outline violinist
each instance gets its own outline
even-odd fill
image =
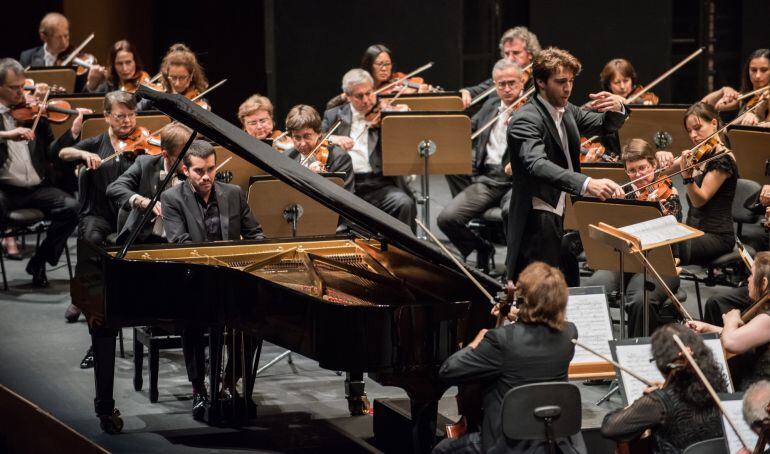
[[[322,131],[328,131],[339,119],[340,123],[335,135],[329,137],[332,143],[341,147],[348,152],[352,160],[356,195],[394,217],[415,230],[416,202],[402,177],[387,177],[382,174],[382,160],[379,128],[374,126],[366,119],[378,105],[374,89],[374,83],[370,74],[358,67],[347,72],[342,78],[342,88],[350,102],[328,110],[323,114]]]
[[[500,40],[499,46],[501,57],[512,61],[518,64],[521,68],[525,68],[533,62],[535,56],[541,49],[539,41],[535,34],[522,25],[508,30],[503,34]],[[477,96],[492,87],[495,84],[491,78],[475,86],[467,87],[460,90],[461,97],[466,108],[470,105],[473,97]],[[525,84],[525,90],[532,86],[532,79],[530,76]]]
[[[757,313],[748,321],[743,320],[740,310],[733,309],[723,315],[723,327],[699,321],[687,321],[688,326],[699,333],[719,333],[723,346],[728,353],[739,355],[749,355],[740,363],[748,365],[748,370],[743,371],[742,378],[739,382],[739,389],[745,389],[753,382],[770,379],[770,306],[766,303],[770,289],[770,252],[764,250],[756,255],[747,286],[750,305],[762,303],[762,307],[755,308]]]
[[[167,93],[176,93],[181,94],[189,99],[193,99],[209,87],[208,81],[200,64],[195,54],[185,44],[176,44],[171,46],[168,52],[164,57],[161,64],[161,82],[164,88]],[[200,100],[202,104],[205,101]]]
[[[735,196],[738,177],[738,169],[734,156],[716,136],[712,141],[695,151],[685,150],[680,157],[675,159],[669,170],[685,169],[698,160],[696,156],[701,155],[701,160],[719,153],[721,157],[712,160],[705,164],[705,169],[690,168],[681,174],[685,186],[689,209],[685,223],[702,231],[704,235],[679,244],[679,254],[682,265],[694,264],[707,265],[718,257],[733,251],[735,244],[735,234],[733,228],[732,203]],[[691,106],[687,111],[684,118],[684,125],[693,145],[698,145],[721,128],[721,121],[717,110],[710,104],[700,102]]]
[[[70,36],[69,21],[63,14],[52,12],[45,15],[40,23],[39,30],[39,36],[44,45],[23,51],[19,61],[23,68],[32,67],[40,67],[55,66],[58,60],[66,56],[66,52],[70,46]]]
[[[574,344],[570,341],[577,338],[578,333],[574,324],[565,320],[568,289],[562,273],[557,269],[540,262],[530,264],[520,275],[516,287],[518,294],[518,321],[490,330],[482,329],[471,343],[448,358],[439,370],[439,377],[448,385],[482,381],[486,384],[482,403],[484,410],[481,432],[474,431],[456,439],[448,438],[439,443],[433,450],[433,454],[456,453],[505,452],[548,452],[547,443],[543,440],[507,440],[503,434],[500,415],[503,399],[507,391],[518,386],[538,382],[563,382],[567,380],[568,366],[574,355]],[[582,433],[566,438],[557,439],[558,452],[574,454],[587,452]]]
[[[257,139],[265,142],[271,145],[279,151],[283,152],[292,147],[291,139],[286,135],[274,129],[273,105],[267,97],[255,93],[242,103],[239,107],[237,115],[245,132]]]
[[[631,139],[623,149],[622,158],[627,175],[632,180],[643,178],[636,183],[640,187],[654,181],[658,165],[653,147],[644,139]],[[645,290],[643,273],[627,273],[622,277],[625,281],[627,321],[629,337],[640,337],[644,335],[644,294]],[[660,202],[664,215],[674,215],[680,222],[682,218],[682,206],[675,187],[666,186],[662,188],[657,188],[660,195],[646,189],[641,193],[634,190],[624,195],[620,189],[615,195],[629,199],[656,201]],[[659,325],[658,310],[663,302],[667,301],[668,295],[661,285],[657,285],[653,291],[647,291],[648,299],[650,309],[649,332],[653,332]],[[601,285],[605,286],[605,291],[610,292],[617,291],[620,287],[620,273],[608,270],[598,270],[583,284],[592,286]],[[665,276],[664,278],[668,287],[676,292],[681,284],[678,277]]]
[[[494,245],[476,234],[467,226],[467,222],[494,206],[500,206],[503,211],[503,224],[507,224],[512,185],[510,176],[504,172],[502,161],[507,146],[506,133],[509,120],[514,110],[505,110],[523,95],[523,73],[519,64],[507,59],[501,59],[495,65],[492,72],[492,77],[495,84],[497,96],[487,101],[479,111],[472,118],[472,130],[476,130],[497,117],[496,123],[475,138],[473,146],[473,183],[461,191],[446,205],[437,218],[438,226],[460,252],[463,257],[467,257],[472,251],[477,251],[477,265],[487,271],[490,257],[494,255]]]
[[[143,65],[134,45],[126,40],[121,40],[114,43],[110,50],[108,61],[108,71],[94,71],[89,73],[84,91],[95,93],[105,93],[117,90],[122,90],[134,93],[140,84],[149,82],[150,76],[143,69]]]
[[[328,172],[345,174],[343,187],[350,192],[354,192],[354,176],[352,160],[349,154],[345,152],[342,148],[331,143],[320,143],[322,138],[321,127],[321,118],[319,114],[313,107],[306,105],[297,105],[290,110],[286,119],[286,129],[295,147],[286,152],[286,156],[298,162],[315,173]]]
[[[749,107],[751,103],[759,100],[763,92],[758,93],[753,97],[738,101],[742,91],[743,95],[770,85],[770,49],[757,49],[750,54],[744,66],[741,76],[741,93],[730,87],[726,86],[705,96],[701,101],[715,107],[719,112],[738,109],[740,115]],[[747,114],[741,120],[739,124],[753,126],[767,120],[768,106],[766,104],[755,111]]]
[[[646,430],[651,430],[652,454],[681,452],[687,447],[697,442],[722,436],[721,416],[718,408],[693,369],[687,366],[687,361],[672,337],[676,333],[688,348],[706,378],[717,392],[727,392],[727,382],[711,351],[697,334],[681,325],[671,324],[657,330],[651,337],[652,359],[665,379],[664,383],[646,389],[644,395],[625,408],[610,412],[605,416],[601,429],[602,436],[621,442],[629,442],[640,438]]]
[[[23,66],[13,58],[0,59],[0,114],[2,118],[0,125],[0,231],[5,228],[8,212],[24,208],[40,209],[52,222],[45,239],[37,248],[26,268],[35,286],[48,287],[48,282],[45,270],[45,262],[55,266],[63,252],[67,239],[77,225],[78,202],[65,192],[51,185],[47,177],[46,167],[49,162],[57,162],[58,150],[74,143],[80,135],[83,109],[74,120],[71,129],[56,139],[46,118],[40,118],[34,131],[28,127],[20,125],[14,117],[13,106],[24,105],[26,100],[24,90],[25,76]]]

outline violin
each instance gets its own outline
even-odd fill
[[[72,107],[68,101],[58,99],[48,100],[43,107],[36,99],[31,99],[26,102],[16,106],[11,109],[11,113],[13,117],[17,122],[24,123],[32,121],[39,115],[46,118],[53,123],[60,124],[66,122],[72,114],[76,116],[80,113]]]
[[[744,324],[749,322],[756,316],[770,308],[770,294],[766,293],[763,297],[760,298],[741,313],[741,320]]]
[[[314,162],[318,162],[321,168],[320,172],[327,172],[327,165],[330,152],[329,149],[331,146],[328,139],[323,139],[310,154],[302,158],[301,163],[303,166],[307,167]]]
[[[660,204],[664,215],[671,214],[672,206],[668,199],[670,198],[673,193],[673,183],[670,178],[664,178],[641,190],[636,192],[636,199],[642,201],[658,201]]]
[[[23,90],[26,95],[34,95],[38,85],[33,79],[27,78],[24,83]],[[67,92],[65,89],[59,86],[54,84],[49,86],[48,91],[53,94],[59,94]]]
[[[634,100],[630,103],[634,104],[651,105],[659,105],[659,97],[650,91],[647,91],[639,95],[645,88],[641,85],[637,85],[635,89],[630,93],[629,98],[634,98]]]
[[[599,159],[603,161],[613,163],[617,162],[617,159],[611,155],[605,154],[606,150],[602,144],[595,140],[592,141],[584,137],[580,137],[580,153],[579,160],[581,163],[585,162],[586,157],[590,151],[594,151],[600,152]]]
[[[90,69],[93,65],[97,64],[97,60],[95,56],[91,54],[83,52],[81,52],[71,59],[70,63],[75,67],[76,75],[81,76],[85,75]],[[54,64],[58,66],[65,65],[66,61],[58,57]]]
[[[713,137],[701,144],[696,148],[692,152],[688,166],[692,166],[699,163],[704,160],[713,155],[718,146],[722,144],[717,134],[713,136]]]
[[[161,155],[161,144],[159,134],[152,135],[146,127],[138,126],[127,136],[119,139],[118,146],[119,150],[113,155],[102,161],[104,161],[122,153],[134,157],[140,154],[157,155]]]
[[[768,100],[768,95],[770,95],[770,90],[767,89],[770,87],[765,87],[765,89],[760,91],[752,96],[746,104],[746,109],[750,109],[758,105],[761,101]]]
[[[188,99],[193,101],[199,106],[207,110],[211,110],[210,106],[204,99],[200,97],[201,93],[197,89],[193,87],[188,87],[182,95]]]
[[[150,85],[150,77],[148,73],[144,71],[139,71],[141,72],[135,73],[133,77],[127,80],[123,81],[119,87],[119,90],[131,93],[135,93],[139,86],[140,85]]]
[[[293,142],[289,136],[287,132],[282,132],[279,130],[274,130],[270,135],[263,140],[274,148],[280,152],[284,152],[289,149],[293,147]]]

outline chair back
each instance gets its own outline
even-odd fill
[[[713,439],[701,441],[687,447],[683,452],[683,454],[729,454],[726,445],[725,438],[715,438]]]
[[[501,418],[503,433],[506,438],[514,440],[547,440],[546,425],[541,415],[548,414],[554,414],[548,435],[553,439],[567,437],[581,432],[582,414],[582,408],[579,390],[575,385],[568,383],[554,382],[530,384],[519,386],[508,391],[505,396],[502,407]]]

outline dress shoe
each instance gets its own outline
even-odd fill
[[[94,348],[90,347],[89,348],[82,360],[80,364],[80,368],[82,369],[86,369],[93,368],[94,366],[94,360],[93,349]]]
[[[210,405],[208,396],[206,394],[198,393],[193,393],[193,398],[192,415],[195,420],[201,420],[204,418],[206,410]]]
[[[32,275],[32,281],[33,285],[40,287],[49,287],[49,282],[46,275],[45,268],[45,262],[41,260],[39,261],[33,258],[29,260],[29,261],[26,267],[26,272]]]
[[[240,397],[239,393],[234,389],[229,387],[224,387],[221,392],[220,395],[222,400],[239,399]]]
[[[68,323],[73,323],[77,322],[81,314],[81,310],[73,304],[71,302],[65,312],[65,318]]]
[[[480,248],[477,249],[477,267],[486,273],[490,272],[490,261],[494,267],[494,256],[496,251],[494,245],[490,242],[486,240],[482,240],[482,244]]]

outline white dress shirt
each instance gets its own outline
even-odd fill
[[[58,56],[58,54],[52,54],[48,49],[47,44],[44,44],[44,58],[45,66],[54,66],[54,64]]]
[[[352,114],[350,132],[350,136],[354,141],[354,145],[352,149],[348,151],[352,161],[353,169],[354,173],[372,173],[372,168],[369,159],[368,126],[364,114],[358,112],[351,104],[351,110]]]
[[[507,147],[507,122],[510,117],[511,111],[503,115],[500,115],[495,123],[492,127],[487,144],[486,153],[485,164],[491,166],[501,166],[503,156]],[[508,107],[501,100],[498,112],[502,112]]]
[[[20,187],[27,187],[39,185],[42,181],[42,179],[35,169],[32,162],[30,154],[29,142],[25,140],[19,141],[3,140],[7,145],[8,153],[8,157],[4,164],[0,170],[0,183]],[[0,111],[6,132],[16,128],[16,122],[7,106],[0,104]]]

